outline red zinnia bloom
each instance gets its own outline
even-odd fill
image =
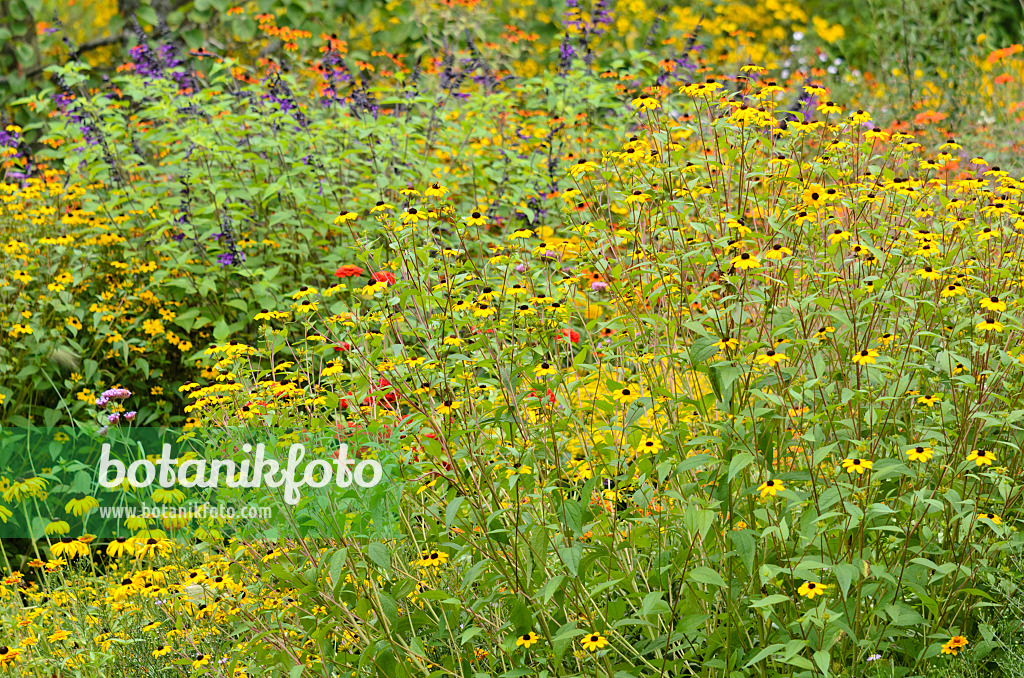
[[[335,273],[336,277],[342,278],[359,276],[364,273],[364,269],[358,266],[352,265],[342,265]]]
[[[579,343],[580,337],[579,333],[573,330],[566,328],[559,331],[560,336],[567,337],[570,342],[574,344]]]
[[[381,271],[372,274],[373,279],[379,282],[385,282],[389,285],[393,285],[395,282],[395,275],[389,272]]]

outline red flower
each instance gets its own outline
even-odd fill
[[[358,266],[352,265],[342,265],[335,273],[336,277],[342,278],[359,276],[364,273],[364,269]]]
[[[335,352],[347,351],[351,349],[351,346],[349,342],[343,342],[339,345],[335,345],[333,348]]]
[[[567,328],[559,330],[559,335],[568,338],[569,341],[574,344],[579,343],[580,337],[579,333],[573,330]]]
[[[395,282],[395,275],[389,272],[380,271],[372,274],[373,279],[379,282],[384,282],[392,286]]]

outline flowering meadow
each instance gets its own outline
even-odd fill
[[[418,0],[407,2],[147,2],[0,0],[0,529],[0,651],[0,675],[41,677],[246,676],[546,678],[1007,677],[1024,675],[1024,168],[1024,48],[992,7],[963,2],[961,25],[922,0],[896,14],[869,1],[857,23],[834,2],[736,0],[659,5],[645,0]],[[274,488],[227,494],[269,511],[254,520],[129,516],[108,533],[103,508],[144,500],[176,509],[197,501],[184,490],[98,483],[92,466],[64,455],[61,428],[100,441],[156,430],[215,458],[272,432],[280,446],[305,442],[308,458],[336,459],[338,444],[385,469],[379,491],[333,490],[286,503]],[[37,429],[50,456],[7,453]]]

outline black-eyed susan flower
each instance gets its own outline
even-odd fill
[[[4,646],[0,646],[0,667],[6,669],[20,660],[21,650]]]
[[[854,354],[852,358],[853,362],[859,365],[867,365],[876,363],[876,358],[880,355],[878,351],[873,349],[864,349]]]
[[[979,513],[977,517],[980,519],[986,519],[990,521],[996,525],[1001,525],[1002,523],[1001,517],[999,515],[992,513]]]
[[[777,365],[782,362],[787,360],[787,358],[784,354],[773,350],[770,350],[760,355],[755,359],[755,363],[760,365],[773,366]]]
[[[462,406],[462,401],[455,401],[447,400],[435,409],[437,413],[443,415],[449,414]]]
[[[475,211],[467,218],[466,223],[471,226],[481,226],[486,224],[487,220],[486,216],[482,214],[478,211]]]
[[[528,649],[539,641],[539,637],[537,633],[533,631],[527,633],[520,636],[516,639],[516,646]]]
[[[872,468],[873,464],[871,461],[861,458],[843,459],[842,464],[844,470],[851,474],[855,473],[859,475]]]
[[[663,449],[662,441],[658,438],[652,437],[644,437],[637,443],[637,450],[642,452],[653,453]]]
[[[934,453],[931,448],[924,446],[916,446],[906,450],[907,457],[912,461],[919,462],[925,462],[931,459]]]
[[[628,385],[623,388],[614,390],[611,395],[614,400],[622,404],[629,404],[638,399],[641,395],[640,389],[633,386]]]
[[[583,648],[590,652],[595,652],[605,647],[609,644],[606,637],[597,633],[592,633],[584,636],[580,641]]]
[[[991,315],[982,322],[976,325],[976,329],[979,331],[986,332],[990,331],[1001,332],[1004,330],[1004,326],[993,317]]]
[[[740,270],[745,270],[757,268],[761,266],[760,261],[754,256],[746,252],[745,252],[733,258],[730,262],[733,267]]]
[[[558,368],[550,363],[546,362],[543,362],[533,368],[534,376],[540,377],[559,373],[558,372]]]
[[[780,481],[772,479],[761,484],[757,489],[761,494],[761,498],[766,498],[768,495],[773,497],[785,489],[784,484]]]
[[[767,249],[764,254],[765,258],[771,260],[777,260],[787,256],[792,256],[793,252],[789,247],[776,243]]]
[[[997,296],[992,296],[987,298],[983,298],[980,303],[980,305],[983,309],[994,312],[1000,312],[1005,311],[1007,307],[1006,303]]]
[[[916,401],[918,405],[919,404],[929,408],[933,406],[941,400],[941,396],[937,394],[936,395],[924,396],[919,396]]]
[[[807,598],[812,599],[817,596],[823,595],[827,587],[819,582],[807,581],[802,584],[798,589],[798,594]]]
[[[991,466],[996,459],[996,455],[990,451],[975,449],[969,454],[967,458],[968,461],[974,461],[977,467],[979,467],[984,465]]]
[[[170,645],[161,644],[155,649],[154,649],[152,653],[154,657],[161,657],[171,652],[172,648]]]
[[[65,512],[70,513],[76,516],[81,516],[98,507],[98,502],[94,497],[88,496],[80,492],[65,505]]]

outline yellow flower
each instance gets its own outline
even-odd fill
[[[760,267],[761,265],[758,259],[748,253],[745,252],[733,258],[730,262],[733,267],[740,270],[746,270]]]
[[[954,636],[942,646],[941,653],[956,656],[960,650],[964,648],[968,644],[968,640],[962,636]]]
[[[974,461],[978,467],[985,465],[991,466],[996,459],[995,454],[989,451],[981,450],[973,450],[967,457],[967,461]]]
[[[558,369],[557,367],[546,362],[542,362],[533,369],[535,375],[539,377],[558,373]]]
[[[979,519],[986,519],[991,521],[996,525],[1001,525],[1002,521],[1000,517],[996,514],[992,513],[979,513],[978,516]]]
[[[799,595],[807,597],[808,599],[812,599],[816,596],[824,595],[826,586],[817,582],[804,582],[798,589]]]
[[[664,449],[660,439],[652,437],[643,437],[637,445],[637,449],[644,452],[652,453]]]
[[[922,446],[917,446],[906,450],[907,457],[912,461],[917,461],[926,462],[935,454],[931,448]]]
[[[463,403],[460,401],[454,401],[446,400],[440,406],[436,408],[436,412],[442,415],[449,414],[453,411],[459,408]]]
[[[518,637],[516,641],[516,646],[521,647],[528,648],[539,641],[539,636],[535,632],[531,631],[530,632]]]
[[[986,320],[976,326],[976,329],[980,331],[990,331],[1003,332],[1004,327],[1001,323],[997,321],[992,317],[988,317]]]
[[[761,494],[761,498],[765,498],[769,495],[773,497],[785,489],[784,485],[781,481],[773,480],[768,480],[757,488]]]
[[[790,256],[794,253],[791,249],[780,244],[775,244],[768,249],[765,253],[765,258],[772,260],[778,260],[785,256]]]
[[[852,359],[854,363],[861,365],[876,364],[876,358],[880,355],[878,351],[873,349],[865,349],[855,354]]]
[[[1007,306],[1005,302],[1000,300],[998,296],[993,296],[988,298],[983,298],[980,303],[982,308],[993,312],[1001,312],[1006,310]]]
[[[770,350],[763,354],[758,356],[755,360],[756,363],[762,365],[774,366],[788,359],[784,354],[775,352],[774,350]]]
[[[855,458],[853,459],[845,459],[842,463],[843,469],[852,474],[856,473],[859,475],[872,468],[873,464],[871,461],[859,458]]]
[[[608,645],[609,644],[607,638],[602,635],[596,633],[592,633],[583,637],[580,642],[584,649],[591,652],[596,651]]]
[[[617,402],[624,404],[629,404],[633,402],[641,396],[641,391],[637,388],[628,385],[622,389],[618,389],[612,392],[612,398]]]

